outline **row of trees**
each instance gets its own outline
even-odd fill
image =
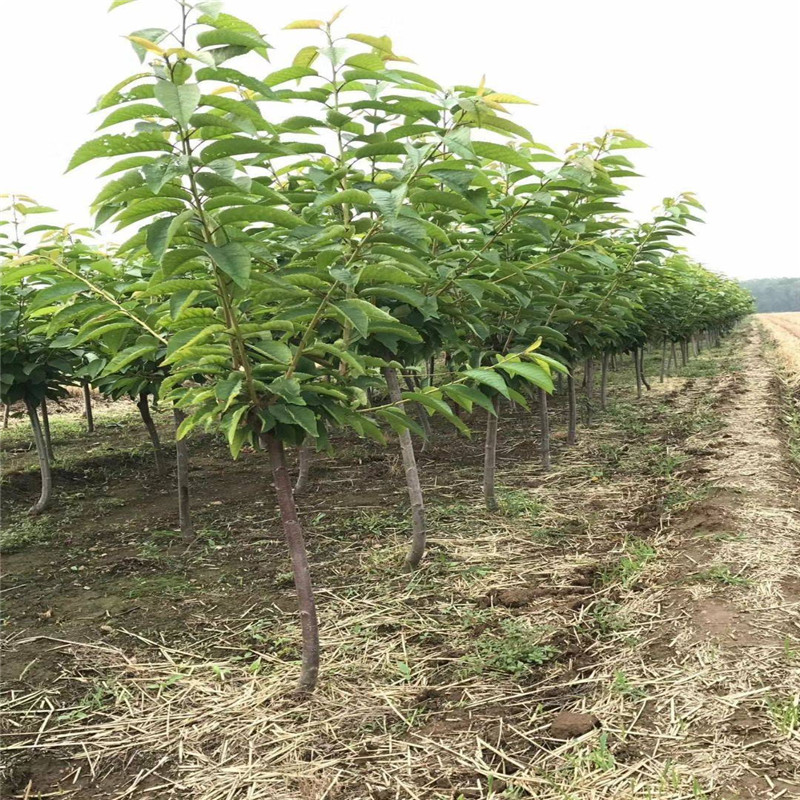
[[[235,458],[245,445],[267,451],[295,577],[303,635],[300,691],[311,691],[317,681],[319,642],[308,562],[285,456],[286,446],[299,448],[302,485],[311,449],[329,449],[329,431],[347,429],[385,445],[387,429],[399,437],[411,508],[412,538],[404,567],[416,569],[425,552],[425,514],[412,434],[426,439],[433,413],[467,434],[464,416],[480,406],[487,414],[484,490],[488,507],[495,509],[494,476],[500,397],[525,406],[534,393],[539,400],[543,465],[550,466],[547,406],[554,370],[566,374],[570,413],[568,442],[577,440],[575,365],[585,363],[587,396],[592,403],[594,363],[600,364],[600,405],[604,404],[609,359],[632,352],[641,380],[642,349],[648,341],[669,348],[703,334],[717,337],[749,310],[749,298],[738,287],[691,262],[674,244],[701,207],[691,193],[667,200],[650,222],[630,223],[620,202],[635,169],[625,152],[645,145],[623,131],[611,131],[558,157],[508,116],[507,106],[526,101],[481,84],[446,90],[409,67],[388,37],[336,33],[336,19],[292,22],[313,37],[286,66],[262,77],[269,45],[255,27],[218,9],[219,3],[181,3],[177,28],[140,31],[128,37],[145,68],[113,87],[97,104],[105,133],[77,149],[69,169],[98,158],[109,159],[108,180],[94,202],[95,224],[136,230],[114,249],[99,246],[89,231],[19,223],[42,208],[25,198],[11,198],[2,308],[3,358],[2,401],[26,403],[42,464],[43,494],[33,511],[41,511],[49,493],[49,457],[36,410],[72,382],[135,398],[153,436],[147,398],[156,395],[175,415],[181,528],[190,535],[186,438],[197,428],[223,432]]]

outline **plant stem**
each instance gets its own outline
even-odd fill
[[[94,424],[91,396],[91,389],[87,380],[82,383],[82,388],[84,403],[84,411],[87,422],[87,430],[90,434],[95,431]]]
[[[50,426],[48,409],[46,399],[42,398],[41,405],[42,426],[44,434],[44,439],[48,458],[51,464],[54,462],[54,455],[53,451]]]
[[[270,458],[274,484],[284,532],[290,554],[301,622],[302,640],[302,660],[301,671],[297,686],[298,693],[305,695],[313,692],[316,685],[319,671],[320,649],[318,623],[308,560],[302,528],[298,517],[285,457],[284,444],[271,433],[263,434],[262,441],[266,443]]]
[[[540,436],[541,434],[540,449],[541,460],[544,471],[550,471],[550,436],[548,410],[548,398],[547,393],[543,388],[538,388],[539,408]]]
[[[308,486],[311,460],[311,446],[307,438],[298,449],[298,473],[294,489],[295,496],[305,492]]]
[[[151,416],[148,401],[148,392],[141,392],[137,404],[138,408],[154,449],[155,455],[156,468],[158,473],[163,474],[165,470],[162,455],[161,445],[158,431]]]
[[[607,406],[607,384],[608,378],[609,356],[609,352],[604,352],[603,354],[601,370],[600,395],[600,407],[602,411],[605,411]]]
[[[405,559],[404,567],[408,572],[417,568],[425,552],[426,540],[426,528],[424,502],[421,487],[411,435],[409,429],[403,429],[398,435],[401,451],[412,516],[412,542],[411,547]],[[403,402],[396,370],[392,367],[385,367],[383,371],[387,386],[390,399],[395,406]]]
[[[32,428],[41,474],[41,494],[39,499],[29,510],[29,514],[34,515],[38,514],[45,510],[50,501],[52,488],[52,478],[50,464],[45,439],[37,412],[37,404],[27,399],[25,402]]]
[[[575,382],[572,368],[571,367],[567,377],[568,411],[568,424],[567,445],[574,445],[577,440],[577,407]]]
[[[500,406],[500,396],[496,395],[491,399],[495,414],[487,413],[487,422],[484,455],[484,467],[483,490],[487,509],[492,512],[497,511],[499,507],[496,497],[495,489],[497,437]]]
[[[192,539],[194,534],[190,508],[189,456],[187,438],[180,438],[176,436],[175,442],[176,452],[176,463],[179,517],[179,525],[183,539],[187,542]],[[176,434],[179,427],[186,417],[186,413],[175,407],[173,413]]]

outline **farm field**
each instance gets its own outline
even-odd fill
[[[300,702],[290,694],[300,664],[295,595],[266,455],[247,449],[232,463],[223,439],[199,433],[189,438],[196,535],[188,545],[175,529],[174,475],[157,476],[142,424],[129,401],[97,406],[95,433],[88,434],[74,402],[51,414],[58,501],[41,517],[24,514],[39,492],[37,460],[24,419],[3,430],[5,773],[4,797],[152,798],[535,798],[552,799],[790,798],[800,796],[800,530],[797,473],[777,407],[772,355],[787,347],[785,338],[770,346],[758,324],[748,323],[637,398],[632,368],[611,372],[608,409],[580,428],[576,446],[565,447],[565,394],[551,399],[553,469],[541,470],[533,415],[518,408],[501,418],[498,447],[498,513],[487,512],[481,494],[482,436],[470,440],[440,427],[418,458],[429,518],[429,551],[416,573],[398,573],[408,539],[407,500],[399,454],[345,435],[336,439],[337,457],[314,455],[310,490],[298,500],[316,586],[324,676],[314,696]],[[757,321],[766,328],[789,330],[798,315],[769,315]],[[155,413],[164,440],[170,439],[171,416]],[[658,374],[659,353],[646,357],[646,374]]]
[[[785,312],[780,313],[756,314],[756,318],[778,345],[778,354],[790,378],[796,380],[800,379],[800,312]]]

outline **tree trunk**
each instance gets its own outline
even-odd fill
[[[301,624],[302,638],[302,660],[301,671],[296,690],[302,694],[310,694],[314,689],[318,679],[320,651],[318,623],[307,555],[302,528],[297,513],[282,442],[268,432],[262,437],[266,442],[270,457],[274,484],[280,512],[283,529],[291,558]]]
[[[607,384],[609,360],[609,353],[605,352],[603,355],[601,371],[600,394],[600,407],[605,412],[607,404]]]
[[[34,515],[38,514],[45,510],[50,501],[52,488],[52,479],[50,463],[45,438],[37,412],[37,406],[33,401],[25,401],[30,420],[35,442],[41,475],[41,494],[39,499],[29,510],[29,514]]]
[[[637,398],[642,398],[642,393],[641,376],[640,374],[638,352],[638,348],[633,348],[632,352],[636,384]]]
[[[41,400],[41,406],[42,426],[47,456],[51,464],[54,462],[54,456],[51,435],[48,409],[46,399]]]
[[[612,352],[611,357],[611,361],[610,366],[612,371],[616,372],[617,370],[616,354]]]
[[[649,392],[652,388],[646,378],[644,370],[644,348],[641,348],[639,352],[639,370],[640,376],[642,383]]]
[[[572,367],[567,376],[568,410],[568,424],[567,445],[574,445],[577,440],[577,408],[575,382]]]
[[[163,460],[160,440],[158,432],[151,415],[148,400],[148,394],[144,392],[139,395],[137,403],[138,408],[154,449],[156,466],[158,473],[163,473],[165,470]]]
[[[667,342],[666,337],[663,341],[662,346],[661,364],[660,371],[660,383],[664,383],[667,365]]]
[[[484,455],[484,466],[483,489],[487,510],[494,512],[499,508],[495,492],[496,462],[496,455],[498,424],[500,409],[500,395],[494,395],[492,402],[495,414],[487,413],[487,422]]]
[[[671,344],[671,363],[677,374],[678,368],[678,359],[676,347],[676,343],[673,341]]]
[[[305,492],[308,486],[311,460],[311,447],[306,439],[298,449],[298,473],[294,489],[294,495],[296,496]]]
[[[542,466],[545,471],[549,471],[550,467],[550,439],[547,392],[543,389],[539,387],[538,391],[539,399],[539,416],[541,436],[540,451]]]
[[[7,429],[9,427],[9,423],[10,405],[8,404],[4,404],[3,413],[3,421],[2,425],[3,429]]]
[[[682,366],[686,366],[688,362],[688,355],[686,342],[685,340],[680,343],[681,356]]]
[[[412,516],[412,542],[410,550],[405,558],[404,567],[408,572],[414,569],[419,565],[424,553],[426,541],[426,527],[424,503],[411,436],[409,430],[405,429],[398,436],[400,444],[403,463]],[[383,371],[391,401],[398,404],[402,399],[396,369],[387,366]]]
[[[585,393],[586,415],[586,422],[587,426],[591,425],[593,412],[593,400],[595,380],[595,366],[593,358],[587,358],[585,365]]]
[[[556,390],[560,395],[563,391],[564,388],[563,383],[563,376],[561,372],[558,372],[556,376]]]
[[[84,381],[82,384],[83,397],[84,403],[84,412],[87,422],[87,430],[90,434],[95,430],[94,425],[90,386],[88,382]]]
[[[178,496],[179,524],[182,536],[187,541],[192,539],[194,535],[190,508],[189,457],[187,439],[177,439],[177,431],[186,416],[182,410],[174,407],[173,412],[176,435],[175,443],[176,451],[177,482]]]

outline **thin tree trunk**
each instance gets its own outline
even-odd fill
[[[678,358],[676,344],[674,341],[671,344],[671,363],[677,374],[678,368]]]
[[[667,365],[667,341],[665,337],[662,344],[662,350],[660,372],[660,383],[664,383]]]
[[[44,511],[49,504],[52,491],[52,479],[50,463],[44,434],[38,417],[37,406],[33,401],[25,401],[30,420],[35,442],[41,475],[41,494],[39,499],[29,510],[29,514],[35,515]]]
[[[185,540],[190,540],[194,535],[190,509],[189,455],[187,442],[186,438],[177,439],[177,431],[186,416],[182,410],[174,407],[173,412],[176,435],[175,443],[176,453],[179,523],[182,536]]]
[[[561,394],[564,388],[563,383],[563,377],[561,372],[558,372],[556,376],[556,388],[558,393]]]
[[[496,455],[498,424],[500,409],[500,395],[494,395],[492,402],[495,414],[487,413],[487,422],[484,455],[484,466],[483,489],[487,509],[493,512],[499,509],[495,491],[496,465]]]
[[[688,362],[688,357],[686,341],[685,340],[680,343],[681,356],[682,366],[686,366]]]
[[[302,528],[297,513],[282,442],[268,432],[263,438],[266,442],[270,457],[274,484],[284,532],[291,558],[301,624],[302,638],[302,665],[297,687],[298,693],[307,694],[313,692],[318,679],[320,651],[318,623],[308,560]]]
[[[611,370],[615,372],[617,371],[617,367],[616,354],[612,352],[611,357]]]
[[[87,422],[87,430],[90,434],[95,430],[94,425],[90,386],[88,382],[84,381],[82,385],[84,404],[84,412]]]
[[[645,375],[644,368],[644,348],[641,348],[639,354],[639,370],[640,376],[642,383],[649,392],[651,387]]]
[[[3,421],[2,425],[3,429],[7,429],[9,427],[9,423],[10,405],[8,404],[4,404],[3,415]]]
[[[642,398],[642,391],[641,376],[639,367],[638,348],[634,347],[632,352],[633,358],[633,362],[635,374],[637,398]]]
[[[577,407],[575,383],[572,368],[567,376],[568,410],[568,424],[567,445],[574,445],[577,440]]]
[[[419,564],[424,554],[426,541],[426,528],[424,504],[412,439],[409,431],[405,428],[398,436],[400,444],[412,517],[412,542],[410,550],[405,558],[404,567],[408,572],[415,569]],[[383,371],[391,401],[398,404],[402,399],[396,369],[387,366]]]
[[[595,380],[595,366],[593,358],[587,358],[585,365],[585,393],[586,415],[586,425],[591,425],[593,413],[593,400]]]
[[[607,387],[609,358],[609,352],[604,352],[602,360],[600,390],[600,406],[601,410],[605,411],[607,406]]]
[[[542,466],[545,471],[549,471],[550,467],[550,439],[547,392],[543,389],[539,387],[538,391],[539,397],[539,416],[541,437],[540,446],[540,451]]]
[[[154,449],[155,455],[156,468],[159,473],[165,472],[160,440],[158,432],[151,415],[148,400],[148,394],[144,392],[139,395],[137,403],[138,408]]]
[[[41,407],[42,425],[47,455],[51,464],[54,462],[54,456],[52,444],[49,416],[46,398],[41,400]]]
[[[298,449],[298,473],[294,489],[294,495],[296,496],[305,492],[308,486],[311,461],[311,447],[306,439]]]

